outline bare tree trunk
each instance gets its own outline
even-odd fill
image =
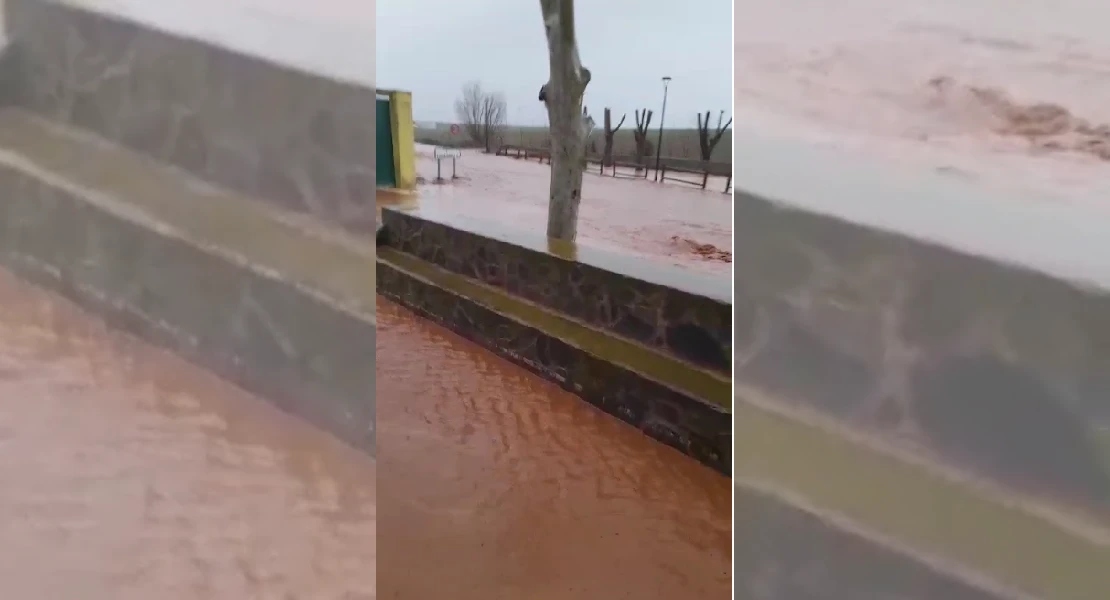
[[[636,122],[636,129],[633,134],[636,148],[636,163],[642,166],[637,168],[637,172],[647,168],[647,157],[653,153],[653,147],[648,137],[648,130],[653,115],[653,111],[645,109],[642,111],[636,110],[634,114]]]
[[[609,108],[604,108],[604,145],[602,161],[602,166],[612,166],[614,160],[613,151],[614,137],[621,127],[627,115],[622,115],[620,122],[614,128],[611,123],[611,113]]]
[[[547,106],[551,136],[551,174],[547,234],[549,238],[572,241],[576,238],[578,217],[585,161],[585,131],[582,115],[582,102],[585,89],[592,75],[581,63],[576,42],[573,0],[540,0],[549,52],[550,78],[540,96]]]
[[[723,109],[720,113],[715,131],[711,135],[709,131],[710,123],[710,111],[706,111],[704,121],[700,112],[697,115],[700,153],[702,161],[710,161],[713,152],[719,143],[723,135],[728,129],[732,122],[731,117],[727,123],[723,123]]]

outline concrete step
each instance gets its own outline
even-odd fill
[[[302,285],[318,291],[359,313],[374,315],[374,247],[371,241],[332,227],[303,214],[285,211],[263,202],[213,186],[186,173],[127,150],[85,132],[60,125],[19,109],[4,109],[0,111],[0,147],[11,161],[71,183],[89,195],[123,210],[167,225],[195,242],[240,255],[245,260],[276,271]]]
[[[115,325],[178,352],[370,453],[374,448],[374,249],[370,242],[262,202],[216,188],[192,176],[88,135],[15,109],[0,109],[0,262],[23,277],[65,295]]]
[[[1095,522],[1060,518],[961,475],[897,453],[832,422],[816,420],[810,415],[783,411],[752,389],[740,388],[734,409],[736,446],[733,474],[736,483],[734,527],[738,573],[757,568],[743,560],[755,560],[759,546],[767,545],[760,569],[779,584],[781,595],[751,597],[829,598],[1026,598],[1090,600],[1107,597],[1106,565],[1110,564],[1110,540]],[[864,578],[861,567],[871,555],[877,565],[895,565],[906,574],[896,595],[892,592],[897,581]],[[785,573],[823,583],[824,592],[813,595],[798,595]],[[779,506],[768,513],[781,520],[781,539],[772,539],[777,527],[745,512],[763,515],[768,501]],[[964,590],[959,594],[922,593],[950,586]]]
[[[780,496],[741,483],[735,490],[735,517],[734,577],[736,597],[751,600],[848,600],[871,599],[926,600],[997,600],[1029,597],[959,567],[906,551],[895,544],[886,542],[839,519],[831,519],[820,511],[785,501]]]

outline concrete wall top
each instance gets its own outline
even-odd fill
[[[731,283],[675,266],[658,264],[583,244],[552,240],[541,234],[507,227],[490,220],[439,211],[432,207],[418,206],[399,211],[412,217],[425,221],[442,224],[454,229],[470,232],[475,235],[520,247],[529,251],[587,265],[609,273],[613,273],[654,286],[668,288],[723,304],[730,304],[732,300]]]
[[[734,176],[741,191],[807,211],[945,246],[951,249],[1034,270],[1061,279],[1110,291],[1110,212],[1097,206],[1098,197],[1067,202],[1020,193],[1003,194],[966,182],[931,174],[893,172],[862,161],[854,161],[833,149],[813,148],[746,133],[736,136]],[[1110,178],[1103,196],[1110,197]]]
[[[349,0],[316,0],[307,3],[289,0],[141,0],[39,0],[54,1],[130,20],[168,32],[343,81],[372,87],[374,83],[375,53],[374,19],[375,3]]]

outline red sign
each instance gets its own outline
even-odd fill
[[[460,127],[456,124],[452,124],[450,127],[450,131],[451,135],[458,135],[460,131]]]

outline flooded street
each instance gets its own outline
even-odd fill
[[[0,575],[5,597],[164,600],[275,598],[374,599],[376,506],[374,461],[258,399],[170,355],[111,331],[60,299],[15,281],[7,272],[0,272],[0,507]]]
[[[741,0],[735,4],[735,114],[738,145],[760,145],[759,136],[824,147],[871,163],[878,174],[896,165],[1015,194],[1032,194],[1039,198],[1103,205],[1110,188],[1110,104],[1110,49],[1103,24],[1110,13],[1105,3],[1094,0],[941,0],[918,2],[788,0],[772,4]]]
[[[647,179],[621,179],[597,175],[596,166],[585,175],[579,219],[579,242],[624,254],[643,257],[659,264],[668,264],[699,271],[715,277],[731,278],[732,194],[723,194],[724,179],[711,179],[707,191],[670,182],[662,186]],[[546,227],[550,167],[535,160],[529,161],[465,150],[457,165],[459,180],[443,185],[430,184],[436,176],[436,162],[432,157],[433,146],[417,144],[417,173],[429,183],[420,185],[420,204],[423,209],[438,210],[500,223],[507,226],[543,233]],[[444,177],[451,177],[451,165],[449,159],[442,164]]]
[[[562,600],[609,598],[661,599],[730,597],[730,481],[644,435],[580,400],[380,297],[378,301],[377,376],[380,507],[390,517],[381,522],[381,598],[392,600],[422,600],[428,598]]]

